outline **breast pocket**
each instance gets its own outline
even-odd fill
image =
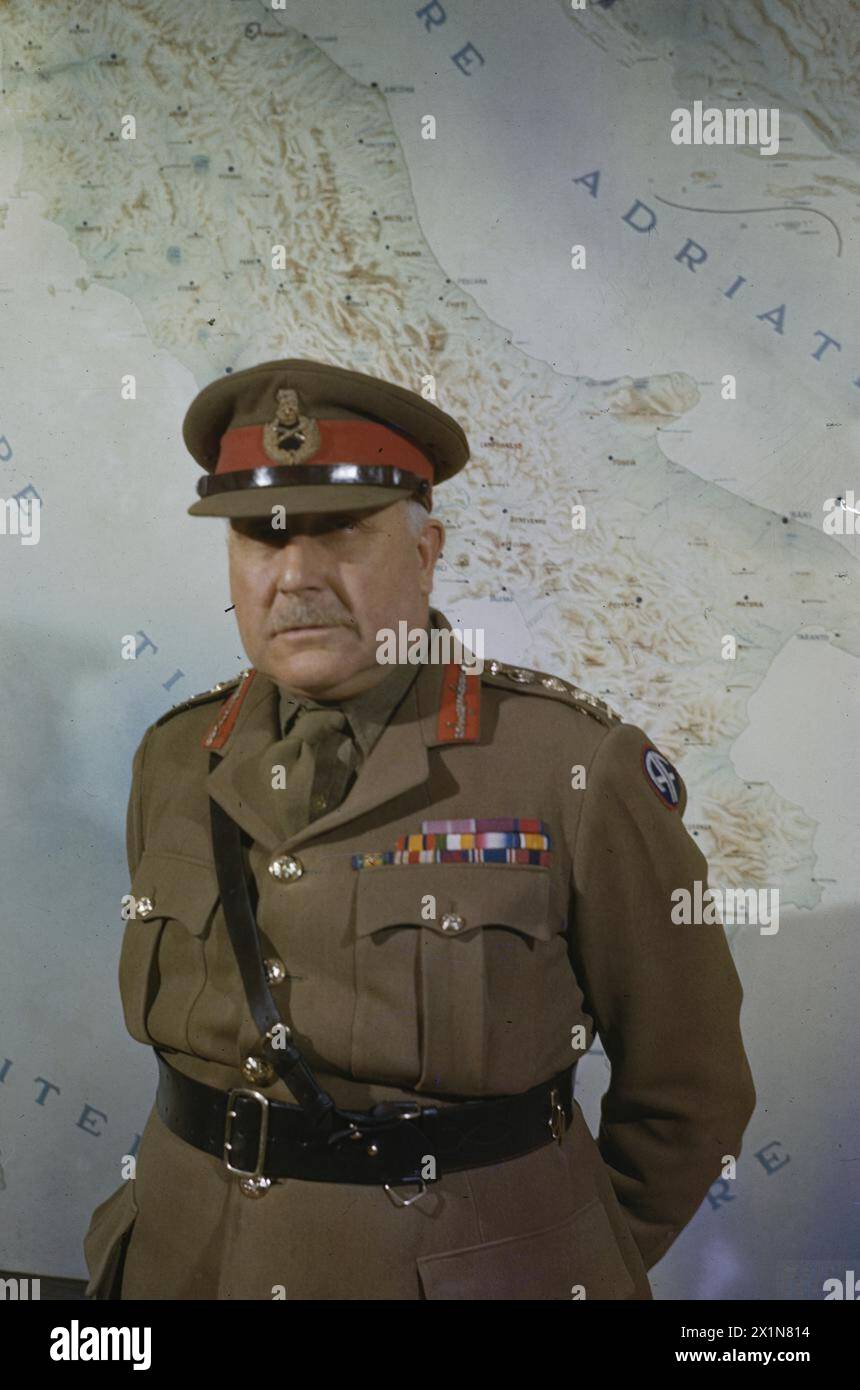
[[[445,864],[389,866],[360,871],[356,905],[356,1008],[352,1053],[353,1074],[374,1076],[429,1093],[475,1095],[514,1093],[536,1083],[553,1070],[541,1071],[546,1062],[549,996],[555,971],[569,972],[562,919],[555,909],[548,869],[501,865]]]
[[[146,1044],[156,1042],[190,1051],[187,1036],[188,1015],[206,980],[204,943],[218,899],[218,887],[214,866],[160,850],[146,849],[134,874],[131,887],[135,915],[126,924],[120,959],[119,981],[126,1026],[133,1037]]]

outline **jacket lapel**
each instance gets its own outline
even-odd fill
[[[284,838],[279,829],[277,797],[285,795],[271,787],[271,757],[267,769],[265,760],[267,752],[280,737],[278,718],[278,685],[257,670],[242,703],[234,724],[222,747],[213,749],[220,759],[206,779],[206,791],[245,832],[271,852]]]

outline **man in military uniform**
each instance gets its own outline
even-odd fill
[[[134,915],[126,925],[119,974],[127,1029],[158,1056],[159,1084],[131,1178],[96,1209],[85,1242],[92,1297],[191,1299],[650,1299],[648,1274],[696,1211],[728,1154],[736,1155],[756,1098],[738,1026],[742,992],[721,925],[673,924],[672,893],[706,884],[707,863],[682,824],[687,792],[680,776],[643,731],[563,679],[489,660],[480,673],[461,654],[438,664],[379,664],[379,632],[451,630],[428,603],[443,530],[432,514],[432,489],[466,464],[468,444],[456,421],[411,391],[351,371],[308,361],[278,361],[241,371],[202,390],[186,415],[185,442],[205,470],[191,514],[228,517],[231,589],[249,670],[167,713],[146,731],[135,756],[126,832]],[[598,1032],[612,1069],[596,1143],[572,1094],[572,1070]]]

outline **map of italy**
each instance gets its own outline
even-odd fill
[[[748,706],[781,650],[797,636],[860,658],[860,621],[848,578],[855,560],[816,529],[754,503],[667,456],[657,435],[682,423],[701,401],[702,389],[679,356],[675,369],[644,376],[570,376],[518,346],[439,259],[426,234],[384,88],[346,72],[325,45],[266,8],[211,0],[203,7],[161,2],[83,4],[60,0],[36,10],[18,0],[3,7],[4,140],[19,139],[23,155],[16,193],[38,196],[45,221],[61,229],[80,257],[81,274],[55,290],[86,297],[96,287],[132,302],[153,345],[193,375],[199,386],[226,372],[272,358],[307,355],[389,377],[417,389],[432,376],[439,405],[464,422],[473,452],[468,469],[438,493],[437,506],[449,532],[438,592],[439,606],[527,634],[531,664],[574,681],[643,729],[681,770],[691,794],[686,822],[709,861],[711,883],[726,887],[778,887],[783,906],[814,907],[825,891],[816,878],[815,819],[768,782],[742,779],[731,754],[748,725]],[[735,659],[724,658],[726,637],[736,641]],[[576,189],[585,216],[590,193]]]

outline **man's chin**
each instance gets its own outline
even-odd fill
[[[320,697],[326,689],[344,684],[362,665],[359,641],[356,634],[344,627],[303,628],[276,635],[267,643],[265,672],[277,682],[289,688],[309,693],[319,692]]]

